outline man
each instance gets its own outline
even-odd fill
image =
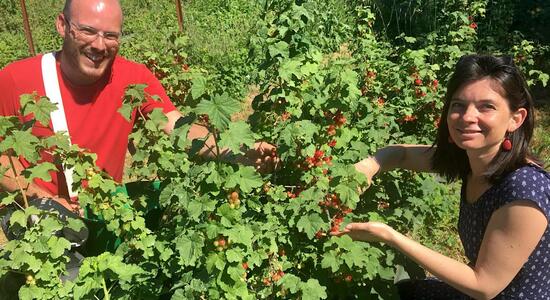
[[[158,95],[162,101],[158,102],[151,99],[140,108],[145,114],[156,108],[162,108],[168,120],[164,128],[165,132],[169,133],[173,130],[177,120],[182,116],[168,98],[161,84],[145,66],[127,60],[117,55],[119,50],[123,17],[119,0],[67,0],[63,12],[56,18],[56,29],[63,38],[62,50],[56,53],[55,59],[60,91],[66,117],[66,121],[72,142],[97,154],[97,164],[116,180],[121,182],[128,139],[136,115],[134,111],[132,122],[128,122],[116,111],[121,106],[125,88],[130,84],[144,83],[148,85],[146,92],[151,95]],[[40,96],[45,95],[41,65],[42,55],[11,63],[0,72],[0,115],[17,115],[19,110],[19,96],[37,91]],[[58,172],[51,182],[37,180],[29,187],[28,192],[31,196],[50,197],[69,208],[76,208],[68,200],[68,190],[63,172]],[[248,157],[253,162],[259,164],[270,162],[254,159],[261,156],[264,151],[271,151],[273,146],[263,143]],[[12,174],[9,170],[0,182],[2,188],[12,191],[18,189]],[[207,128],[193,124],[188,135],[189,139],[205,137],[208,133]],[[51,127],[35,126],[33,134],[39,136],[47,136],[53,133]],[[207,141],[200,154],[210,155],[213,141]],[[4,156],[0,158],[2,166],[9,166],[8,158]],[[20,170],[28,166],[24,160],[15,167]]]

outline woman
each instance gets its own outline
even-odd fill
[[[348,224],[338,235],[347,234],[356,240],[384,242],[405,254],[439,279],[408,282],[407,290],[400,289],[403,298],[422,299],[462,299],[470,297],[477,299],[550,299],[550,231],[547,223],[550,212],[550,176],[527,151],[534,127],[533,103],[524,79],[510,58],[474,55],[461,58],[449,83],[437,138],[435,146],[409,145],[399,145],[382,148],[372,156],[357,163],[355,167],[370,179],[378,172],[401,168],[417,171],[436,172],[451,180],[458,179],[463,180],[458,230],[470,264],[465,264],[431,250],[399,233],[386,224],[374,222]]]

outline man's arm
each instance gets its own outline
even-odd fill
[[[68,195],[53,195],[47,191],[41,188],[33,182],[29,183],[22,177],[16,175],[21,173],[24,169],[23,166],[17,158],[12,158],[10,163],[10,158],[4,155],[0,155],[0,165],[2,169],[7,168],[9,169],[1,175],[0,182],[0,190],[11,192],[16,192],[22,189],[24,190],[27,197],[45,197],[54,199],[68,209],[72,211],[76,209],[76,204],[68,201]],[[13,173],[15,168],[15,174]]]
[[[245,155],[238,155],[231,158],[229,149],[221,149],[222,159],[231,161],[232,162],[255,166],[258,171],[267,171],[271,170],[276,166],[277,160],[272,154],[276,151],[274,146],[265,142],[255,142],[254,148],[246,152]],[[197,124],[192,124],[187,136],[188,140],[199,139],[203,139],[209,135],[209,130],[204,126]],[[178,120],[183,117],[179,111],[176,110],[166,113],[167,123],[163,129],[168,135],[173,131]],[[210,158],[214,158],[216,155],[216,149],[214,137],[211,134],[206,141],[203,147],[199,152],[199,155]]]
[[[4,155],[0,155],[0,164],[4,170],[4,168],[8,168],[6,172],[2,176],[0,182],[0,186],[3,190],[11,192],[15,191],[20,190],[20,188],[26,189],[26,194],[30,196],[50,196],[49,193],[39,188],[36,184],[32,183],[29,185],[25,180],[25,179],[16,175],[21,173],[24,169],[23,167],[17,158],[11,158],[11,164],[9,157]],[[13,168],[11,167],[12,163],[15,170],[16,174],[14,174]]]
[[[209,135],[209,130],[204,126],[194,123],[189,130],[187,137],[190,140],[199,139],[203,139]],[[175,110],[165,114],[168,119],[167,123],[163,129],[167,134],[171,134],[175,128],[177,121],[184,116],[179,111]],[[213,136],[210,136],[205,142],[204,147],[199,151],[199,155],[211,158],[215,157],[215,141]]]

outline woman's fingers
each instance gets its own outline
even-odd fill
[[[352,239],[370,242],[388,242],[391,237],[391,232],[393,229],[387,225],[383,223],[377,222],[366,222],[362,223],[350,223],[345,226],[341,231],[331,233],[332,236],[338,236],[347,235],[351,237]]]

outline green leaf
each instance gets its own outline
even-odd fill
[[[303,295],[302,299],[307,300],[327,299],[326,289],[326,287],[320,285],[317,279],[309,279],[307,282],[302,284],[301,287],[303,294]]]
[[[40,221],[40,225],[42,226],[42,232],[46,234],[47,235],[52,235],[61,230],[63,227],[60,220],[56,217],[48,217],[46,218],[45,218]]]
[[[15,224],[19,224],[20,226],[25,228],[27,225],[27,217],[24,211],[18,210],[14,212],[13,213],[10,218],[10,223],[12,227]]]
[[[193,99],[197,99],[203,95],[205,94],[207,81],[205,77],[199,74],[196,74],[191,81],[191,94],[193,98]]]
[[[44,162],[37,165],[24,170],[22,173],[29,182],[37,178],[41,179],[47,182],[51,182],[51,177],[50,172],[53,171],[57,171],[57,167],[53,164],[49,162]]]
[[[234,153],[241,153],[241,145],[245,145],[249,148],[253,148],[255,141],[254,136],[250,128],[250,125],[242,121],[238,121],[229,124],[229,128],[225,131],[221,133],[219,145],[223,148],[227,147]]]
[[[205,198],[201,198],[199,199],[195,199],[195,201],[190,201],[190,202],[187,208],[188,213],[190,218],[198,221],[199,218],[204,212],[213,211],[216,205],[216,201]]]
[[[294,75],[298,77],[300,77],[300,75],[301,61],[294,59],[292,60],[287,60],[283,62],[279,70],[279,74],[282,80],[289,82],[293,82],[294,81],[292,77],[292,75]]]
[[[302,120],[291,124],[281,133],[281,137],[285,144],[291,144],[297,139],[301,140],[307,143],[312,141],[314,136],[317,132],[317,126],[308,120]]]
[[[365,266],[367,261],[368,257],[364,248],[357,243],[353,246],[349,248],[348,249],[349,252],[343,254],[342,257],[346,264],[351,270],[355,267],[359,267],[360,268]]]
[[[359,200],[359,196],[357,188],[355,186],[351,186],[348,184],[343,183],[339,185],[335,188],[335,192],[339,195],[342,202],[342,203],[351,208],[355,208],[356,204]]]
[[[231,119],[231,115],[241,110],[241,105],[237,100],[232,99],[225,93],[221,95],[217,95],[211,100],[202,100],[197,106],[195,110],[196,114],[205,114],[209,116],[209,119],[212,125],[219,130],[223,130],[227,128],[229,123]]]
[[[145,90],[147,86],[146,84],[132,84],[127,87],[125,93],[123,102],[121,106],[117,111],[122,115],[125,120],[130,121],[132,113],[135,109],[143,104],[147,100]]]
[[[16,156],[22,156],[30,162],[34,163],[40,159],[40,155],[38,151],[36,151],[37,146],[39,143],[39,139],[32,134],[30,129],[24,131],[16,131],[12,133],[12,135],[7,136],[4,140],[0,142],[0,152],[4,152],[12,148]]]
[[[289,44],[283,41],[278,42],[268,47],[269,54],[271,58],[275,58],[277,55],[281,55],[283,58],[287,58],[289,55]]]
[[[42,140],[44,148],[50,148],[54,147],[59,150],[68,151],[71,145],[70,144],[69,137],[65,134],[61,132],[57,132],[57,133]]]
[[[241,250],[239,249],[230,249],[226,251],[226,255],[228,262],[242,262],[244,256]]]
[[[243,225],[237,225],[232,228],[223,232],[229,239],[233,243],[242,244],[244,245],[250,249],[252,248],[252,243],[254,235],[254,233],[250,227]]]
[[[317,73],[319,69],[319,65],[318,64],[310,63],[308,62],[301,67],[300,72],[305,75],[308,75]]]
[[[5,193],[0,193],[0,198],[1,200],[0,205],[9,205],[15,202],[16,198],[18,194],[16,193],[11,193],[3,192]]]
[[[167,247],[160,251],[160,256],[159,257],[161,261],[165,262],[169,260],[172,256],[174,253],[171,248]]]
[[[196,262],[202,255],[202,248],[204,245],[204,239],[197,233],[191,235],[187,235],[183,234],[178,237],[175,242],[176,247],[176,251],[178,251],[179,257],[179,262],[181,266],[195,266]]]
[[[23,115],[28,116],[26,115],[32,114],[36,120],[45,126],[49,126],[51,112],[57,110],[57,106],[51,102],[45,97],[40,97],[37,102],[35,99],[36,94],[32,95],[24,95],[20,96],[21,106],[23,109]]]
[[[125,120],[129,122],[131,121],[132,113],[134,109],[132,105],[131,104],[123,103],[119,109],[117,110],[122,116]]]
[[[223,270],[225,266],[225,261],[222,257],[223,254],[221,253],[212,252],[206,259],[206,268],[209,273],[212,273],[214,269],[215,268],[219,270]]]
[[[125,92],[125,96],[129,96],[129,102],[137,105],[141,105],[146,99],[145,95],[145,91],[144,91],[147,86],[146,84],[134,84],[128,86]]]
[[[42,262],[36,257],[27,252],[32,252],[32,247],[30,250],[30,244],[26,243],[20,245],[24,247],[16,247],[10,255],[10,258],[12,261],[13,266],[18,268],[27,265],[29,270],[34,272],[38,272],[42,266]]]
[[[227,178],[226,187],[233,188],[238,185],[241,191],[245,193],[250,193],[255,188],[263,186],[263,180],[254,169],[253,167],[249,166],[240,166],[238,171],[231,175]]]
[[[48,245],[50,249],[50,253],[51,257],[55,259],[60,257],[64,255],[65,251],[70,249],[71,247],[71,243],[67,240],[63,238],[59,238],[55,236],[52,236],[48,241]]]
[[[87,227],[86,226],[82,220],[73,218],[68,218],[67,223],[68,221],[67,228],[68,228],[75,231],[76,232],[80,232],[83,228]]]
[[[96,290],[102,289],[101,288],[100,280],[94,280],[96,279],[92,277],[89,277],[85,278],[79,279],[79,282],[75,285],[74,292],[74,299],[82,299],[91,298],[92,294]]]
[[[146,126],[150,124],[153,125],[148,128],[148,129],[152,131],[161,131],[164,127],[168,120],[162,109],[163,108],[154,108],[148,115],[148,119],[146,123]]]
[[[305,232],[308,237],[308,238],[313,239],[315,235],[315,234],[324,224],[324,222],[319,214],[315,213],[310,213],[312,214],[306,215],[301,217],[297,223],[297,227],[300,232]]]
[[[18,124],[19,124],[19,120],[17,117],[9,116],[8,117],[4,116],[0,116],[0,136],[4,136],[7,135],[8,131],[15,129],[17,123]]]
[[[114,265],[111,269],[111,270],[115,271],[121,281],[130,282],[132,282],[132,278],[136,275],[144,273],[143,269],[142,269],[138,266],[131,264],[127,264],[122,262],[122,261],[118,264]]]
[[[335,251],[330,251],[326,253],[325,253],[321,262],[321,267],[324,268],[330,268],[333,273],[335,273],[339,270],[340,266],[340,265],[337,259]]]
[[[292,274],[285,274],[280,281],[280,283],[283,287],[287,288],[290,292],[294,294],[298,292],[300,289],[301,282],[300,278]]]
[[[548,82],[550,78],[550,75],[545,73],[541,73],[540,75],[539,73],[539,79],[542,83],[544,87],[546,87]]]
[[[405,36],[404,39],[407,43],[414,43],[416,42],[416,38],[407,36]]]

